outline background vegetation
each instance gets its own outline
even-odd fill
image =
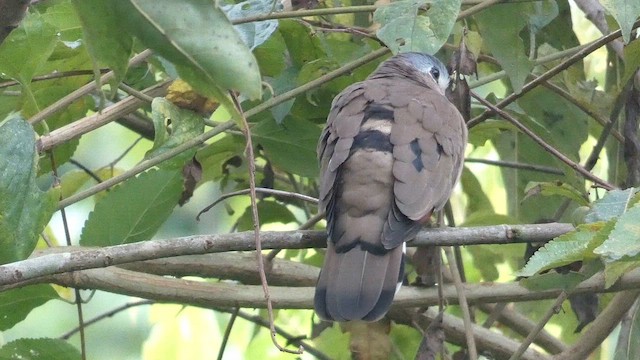
[[[640,44],[636,31],[640,4],[632,1],[562,0],[502,1],[498,0],[300,1],[285,3],[257,0],[229,3],[200,0],[43,0],[0,0],[0,265],[0,359],[71,359],[344,358],[375,359],[491,357],[497,358],[552,359],[640,358],[639,307],[640,141],[638,137]],[[319,322],[310,309],[325,240],[324,225],[315,203],[318,167],[314,148],[334,96],[348,85],[364,79],[387,57],[402,50],[435,53],[461,75],[452,98],[469,120],[470,136],[464,173],[445,216],[452,229],[425,229],[412,244],[422,249],[445,246],[443,289],[419,286],[415,268],[409,265],[406,282],[388,318],[376,324],[333,324]]]

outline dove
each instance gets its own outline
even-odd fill
[[[404,277],[404,255],[406,244],[430,218],[432,214],[443,208],[460,176],[467,139],[467,129],[463,117],[444,94],[449,82],[448,70],[436,57],[427,54],[411,52],[393,56],[384,62],[365,80],[349,86],[335,97],[317,148],[320,167],[319,190],[319,207],[326,212],[328,240],[324,263],[317,282],[314,299],[314,308],[320,319],[336,321],[377,321],[387,313]]]

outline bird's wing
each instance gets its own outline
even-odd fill
[[[463,118],[454,106],[438,92],[418,85],[409,86],[403,84],[395,86],[390,85],[390,102],[394,108],[394,121],[390,136],[390,140],[393,146],[393,165],[395,206],[389,214],[383,243],[386,248],[393,248],[407,240],[405,227],[397,225],[405,222],[403,216],[420,223],[430,216],[432,212],[442,209],[451,195],[452,190],[460,175],[467,138],[467,131]]]

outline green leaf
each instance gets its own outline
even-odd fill
[[[21,23],[19,27],[11,32],[11,33],[0,46],[0,72],[18,81],[24,86],[28,86],[28,84],[41,66],[49,57],[53,51],[57,42],[56,29],[52,26],[44,21],[39,14],[29,14]]]
[[[467,216],[464,217],[466,222],[468,215],[477,212],[484,214],[488,213],[493,215],[494,211],[493,206],[487,194],[483,190],[481,185],[474,173],[465,166],[461,175],[460,182],[464,192],[467,197],[467,204],[465,207]]]
[[[85,224],[80,241],[82,246],[108,246],[141,241],[150,239],[169,216],[177,203],[182,191],[182,178],[180,170],[151,170],[127,181],[112,190],[96,205],[95,209],[89,216]]]
[[[457,19],[460,8],[461,0],[436,0],[432,1],[422,0],[400,0],[379,8],[374,12],[374,21],[382,25],[376,34],[395,54],[402,52],[414,51],[435,54],[447,40]],[[420,8],[429,3],[428,11],[422,16]]]
[[[258,22],[249,22],[243,24],[233,25],[238,32],[246,45],[252,50],[266,41],[277,28],[279,24],[277,20],[272,19]],[[247,17],[268,14],[275,10],[281,10],[282,6],[280,8],[274,7],[273,1],[269,0],[248,0],[230,5],[223,5],[222,9],[226,14],[230,20],[242,19]]]
[[[531,32],[535,34],[550,23],[554,19],[558,16],[559,12],[557,1],[553,0],[546,0],[542,1],[537,1],[532,3],[533,11],[528,14],[530,27]]]
[[[70,360],[81,359],[81,354],[76,348],[64,340],[47,338],[30,339],[26,338],[21,338],[5,344],[0,350],[0,359],[15,360]]]
[[[526,78],[530,73],[533,66],[526,53],[522,39],[518,35],[523,28],[527,25],[527,18],[523,15],[528,13],[529,8],[527,4],[517,3],[502,5],[495,5],[475,15],[484,43],[503,68],[508,76],[515,93],[519,93],[521,90]],[[518,13],[518,17],[513,15]]]
[[[82,24],[84,39],[88,50],[94,60],[98,66],[105,65],[110,68],[115,72],[117,78],[117,82],[124,78],[127,68],[128,59],[131,53],[133,42],[132,37],[125,32],[113,30],[118,28],[120,20],[114,8],[115,2],[99,0],[73,0],[73,4]]]
[[[41,191],[36,184],[37,166],[37,158],[35,134],[30,125],[16,114],[13,114],[0,123],[0,175],[0,250],[0,264],[21,260],[29,256],[35,247],[40,233],[48,222],[56,208],[58,195],[58,191],[52,190],[45,192]]]
[[[587,195],[569,184],[561,182],[530,182],[524,190],[526,195],[523,199],[523,201],[530,197],[539,195],[548,196],[558,195],[576,202],[581,205],[589,205],[589,201]]]
[[[631,31],[634,23],[640,15],[640,2],[631,0],[601,0],[602,5],[616,20],[620,26],[625,44],[631,40]]]
[[[592,249],[601,243],[611,231],[613,223],[595,223],[593,224],[584,224],[580,226],[574,231],[562,235],[554,239],[538,250],[529,260],[523,269],[516,273],[519,276],[531,276],[541,271],[569,264],[576,261],[580,261],[592,256]]]
[[[637,240],[640,239],[640,204],[636,204],[622,215],[618,219],[613,230],[609,236],[599,247],[594,250],[595,253],[603,256],[607,262],[618,260],[624,257],[632,257],[640,254],[640,242]]]
[[[637,340],[640,339],[640,306],[636,306],[632,308],[630,323],[630,331],[628,336],[619,336],[614,355],[613,360],[625,360],[640,359],[640,341]]]
[[[549,272],[544,274],[540,274],[529,278],[520,279],[520,284],[531,291],[543,291],[551,289],[560,289],[571,290],[589,277],[577,272],[571,272],[564,274],[553,272]]]
[[[614,190],[607,192],[603,198],[598,200],[593,203],[591,212],[586,216],[585,221],[587,222],[608,221],[622,215],[630,205],[635,193],[638,189],[630,188],[623,190]]]
[[[640,65],[640,39],[636,39],[623,48],[624,54],[624,74],[619,84],[626,84],[629,80],[636,72]]]
[[[196,158],[203,168],[203,181],[210,180],[219,181],[225,173],[229,171],[228,167],[232,166],[239,167],[243,163],[242,157],[245,146],[243,137],[226,134],[223,137],[209,144],[197,152]]]
[[[333,322],[332,326],[326,328],[314,339],[314,343],[317,344],[319,349],[331,359],[340,360],[345,360],[352,359],[349,349],[349,337],[344,334],[337,322]]]
[[[58,295],[50,285],[44,284],[39,284],[0,292],[0,331],[8,330],[21,321],[25,319],[30,312],[34,309],[53,299],[57,299]]]
[[[579,161],[579,152],[582,145],[588,138],[588,120],[584,112],[571,103],[544,87],[539,87],[522,96],[517,102],[524,112],[518,118],[538,135],[555,148],[575,161]]]
[[[262,226],[271,223],[278,223],[287,224],[295,221],[296,219],[292,212],[284,205],[274,201],[268,200],[258,201],[258,210],[260,225]],[[237,226],[239,231],[244,231],[253,230],[253,219],[251,206],[248,206],[238,220]]]
[[[256,59],[244,43],[226,16],[213,0],[187,0],[183,1],[163,0],[119,0],[114,3],[114,9],[125,30],[136,36],[146,45],[175,64],[179,74],[197,90],[205,95],[214,97],[223,103],[227,89],[236,90],[253,99],[258,99],[261,95],[261,79]]]
[[[501,133],[506,130],[515,130],[515,127],[506,121],[502,120],[486,120],[470,129],[468,142],[476,147],[484,146],[487,141],[495,137]]]
[[[31,86],[31,80],[50,56],[54,50],[57,43],[56,29],[52,26],[44,21],[40,15],[36,14],[29,14],[21,23],[19,27],[11,32],[11,33],[0,45],[0,75],[3,77],[7,76],[12,78],[19,82],[22,86],[22,96],[31,108],[37,108]],[[23,112],[23,116],[31,116],[34,111]]]
[[[604,276],[605,274],[605,288],[608,288],[614,284],[621,276],[630,271],[636,268],[640,267],[640,262],[637,256],[627,261],[626,259],[612,262],[605,263]]]
[[[152,118],[155,132],[155,136],[153,148],[146,153],[146,158],[157,156],[182,144],[193,138],[202,134],[204,130],[204,123],[201,117],[192,111],[179,108],[174,105],[169,101],[163,98],[155,98],[152,102]],[[190,159],[195,155],[197,149],[191,149],[181,153],[167,162],[163,163],[163,168],[168,166],[172,167],[181,168]],[[171,131],[167,130],[169,125],[171,126]]]
[[[286,117],[282,125],[278,125],[274,120],[270,119],[262,121],[254,126],[251,131],[256,143],[262,145],[269,159],[277,166],[284,170],[307,177],[315,177],[318,173],[318,165],[316,157],[316,145],[320,135],[321,131],[320,127],[307,121],[290,117]]]

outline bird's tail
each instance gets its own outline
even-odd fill
[[[315,311],[323,320],[345,321],[358,320],[375,321],[381,318],[387,313],[395,294],[401,283],[404,272],[403,251],[404,246],[398,246],[383,253],[375,254],[365,249],[359,244],[344,252],[340,253],[336,252],[333,244],[329,241],[324,264],[317,283],[314,301]]]

